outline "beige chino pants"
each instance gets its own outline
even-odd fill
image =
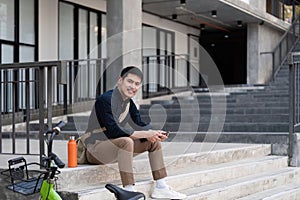
[[[119,168],[121,179],[123,186],[128,185],[134,185],[135,183],[133,173],[133,156],[137,155],[144,152],[148,151],[148,154],[150,165],[152,172],[153,179],[156,180],[166,177],[167,175],[163,159],[161,143],[159,142],[152,143],[148,141],[142,142],[139,140],[134,140],[128,137],[123,137],[104,141],[97,140],[94,144],[89,144],[87,148],[87,159],[89,163],[94,164],[105,164],[117,162]]]

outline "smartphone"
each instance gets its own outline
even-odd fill
[[[164,135],[168,137],[169,135],[169,131],[166,131],[162,133]]]

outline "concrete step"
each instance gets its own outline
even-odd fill
[[[187,170],[200,166],[198,165],[204,166],[228,162],[248,158],[261,157],[270,154],[271,150],[270,145],[250,145],[246,147],[242,145],[239,147],[230,148],[230,144],[228,149],[217,150],[211,151],[213,143],[198,144],[169,142],[165,144],[163,151],[165,156],[165,164],[170,174],[175,173],[181,170]],[[57,184],[59,190],[68,190],[74,188],[83,188],[90,185],[95,185],[104,184],[110,182],[115,182],[119,183],[120,179],[117,166],[116,164],[111,164],[107,165],[81,165],[76,168],[69,168],[61,169],[61,173],[59,176],[59,180]],[[149,167],[148,161],[145,156],[148,154],[142,154],[141,157],[136,157],[134,161],[134,171],[138,174],[134,177],[138,180],[142,180],[150,176],[151,171]]]
[[[263,115],[261,114],[229,114],[225,116],[223,115],[225,114],[214,114],[212,117],[211,114],[195,114],[191,113],[185,114],[186,113],[178,114],[168,115],[161,113],[162,114],[157,114],[155,115],[151,113],[150,116],[142,116],[143,119],[148,122],[151,121],[152,123],[165,121],[170,122],[176,122],[180,123],[189,122],[202,122],[202,123],[206,122],[213,123],[225,119],[225,122],[233,123],[238,122],[271,122],[276,123],[276,122],[280,123],[289,121],[289,115],[287,114],[274,115],[268,114]]]
[[[294,200],[299,199],[300,191],[300,183],[294,182],[291,184],[289,184],[277,187],[261,192],[244,197],[237,199],[240,200],[251,200],[255,199],[268,200],[285,200],[290,199],[288,200],[296,199]]]
[[[219,118],[218,114],[226,114],[224,127],[221,129],[226,132],[287,132],[288,128],[289,96],[288,98],[289,84],[289,75],[288,67],[283,66],[277,74],[276,78],[268,85],[256,87],[243,86],[228,88],[224,88],[224,91],[217,93],[208,90],[197,93],[193,96],[183,97],[174,97],[169,101],[159,100],[153,101],[152,104],[140,106],[141,115],[146,121],[150,121],[150,116],[154,127],[161,128],[172,131],[215,131],[209,130],[209,126],[213,127],[219,123],[217,119],[216,122],[211,120],[211,113],[214,112],[216,118]]]
[[[192,109],[196,107],[194,106],[201,108],[209,107],[213,106],[215,108],[222,108],[226,107],[230,109],[231,108],[240,108],[245,107],[243,108],[257,107],[261,108],[265,107],[272,108],[288,108],[289,104],[289,102],[280,102],[282,101],[276,102],[270,102],[266,101],[262,102],[258,102],[254,101],[246,102],[245,101],[236,103],[226,103],[226,101],[224,102],[212,102],[214,103],[208,102],[203,102],[187,104],[180,104],[176,103],[172,104],[157,104],[159,105],[163,108],[168,109],[174,109],[178,108],[183,109]],[[154,105],[149,104],[145,104],[140,106],[140,109],[148,109],[152,107]]]
[[[216,140],[220,143],[234,143],[257,144],[273,144],[273,146],[276,144],[283,144],[287,145],[288,143],[288,132],[221,132],[223,133],[213,132],[177,132],[175,133],[171,132],[169,137],[167,141],[176,142],[215,142]]]
[[[287,165],[287,157],[271,156],[267,156],[265,157],[245,159],[225,163],[206,166],[197,167],[186,169],[181,170],[174,174],[171,173],[167,178],[167,182],[174,188],[179,191],[182,191],[187,194],[192,194],[191,198],[193,195],[193,193],[189,193],[190,188],[206,187],[208,185],[215,184],[217,185],[221,182],[227,181],[228,182],[235,179],[241,179],[244,177],[255,176],[255,174],[262,174],[267,173],[270,171],[277,171],[280,169],[285,169]],[[68,191],[69,196],[71,192],[71,194],[77,197],[74,199],[96,199],[101,197],[103,200],[112,198],[111,194],[103,188],[104,185],[101,186],[86,188],[80,191],[76,190],[77,189]],[[149,197],[153,186],[153,182],[149,180],[144,181],[139,181],[136,185],[136,189],[142,192]],[[68,192],[62,192],[66,194]]]
[[[288,108],[271,108],[273,109],[262,107],[263,108],[247,107],[234,107],[234,108],[223,110],[225,109],[221,109],[215,108],[213,112],[217,114],[226,112],[226,114],[268,114],[283,114],[287,115],[289,110]],[[207,107],[199,109],[183,109],[179,108],[175,109],[164,109],[160,107],[153,106],[152,108],[151,106],[151,111],[144,109],[140,110],[141,115],[149,115],[149,113],[153,114],[153,115],[157,114],[159,115],[163,114],[174,115],[183,113],[194,114],[205,114],[211,114],[212,110],[211,109],[210,107]],[[82,121],[88,121],[86,120],[88,119],[84,120]]]
[[[217,131],[230,132],[288,132],[288,122],[279,122],[281,123],[273,122],[248,122],[244,123],[236,122],[237,123],[230,122],[226,122],[221,124],[221,121],[215,123],[187,122],[182,122],[178,123],[172,122],[163,122],[165,121],[161,122],[151,123],[154,130],[155,129],[161,129],[174,132],[178,131],[181,132],[213,132]]]
[[[258,173],[265,173],[269,170],[278,170],[278,168],[282,168],[286,167],[286,158],[274,157],[264,157],[266,158],[250,159],[245,159],[240,161],[210,166],[182,172],[177,174],[167,176],[167,181],[170,186],[174,188],[178,191],[182,191],[187,194],[186,190],[190,188],[198,188],[199,185],[203,186],[212,184],[216,184],[221,181],[229,181],[232,179],[248,176]],[[101,200],[111,199],[111,195],[108,191],[104,189],[102,184],[102,186],[87,188],[78,192],[76,197],[81,200],[84,199],[96,199],[101,197]],[[144,193],[149,199],[153,186],[153,181],[148,180],[146,181],[141,181],[136,184],[136,189]],[[69,194],[75,192],[69,191]]]
[[[195,187],[182,191],[188,195],[187,199],[194,200],[194,199],[201,200],[217,200],[232,199],[236,199],[257,193],[262,191],[292,183],[299,183],[300,179],[300,168],[290,168],[286,167],[286,168],[275,170],[271,170],[265,173],[261,173],[227,181],[221,182],[214,184]]]

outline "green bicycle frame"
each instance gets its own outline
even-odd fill
[[[59,195],[55,190],[54,187],[54,183],[53,181],[48,179],[49,180],[43,180],[42,185],[40,191],[41,200],[62,200],[62,199]]]

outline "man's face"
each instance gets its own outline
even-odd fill
[[[142,84],[141,82],[141,78],[134,74],[129,73],[125,78],[119,77],[118,83],[118,87],[121,94],[124,100],[125,99],[132,98],[135,96]]]

